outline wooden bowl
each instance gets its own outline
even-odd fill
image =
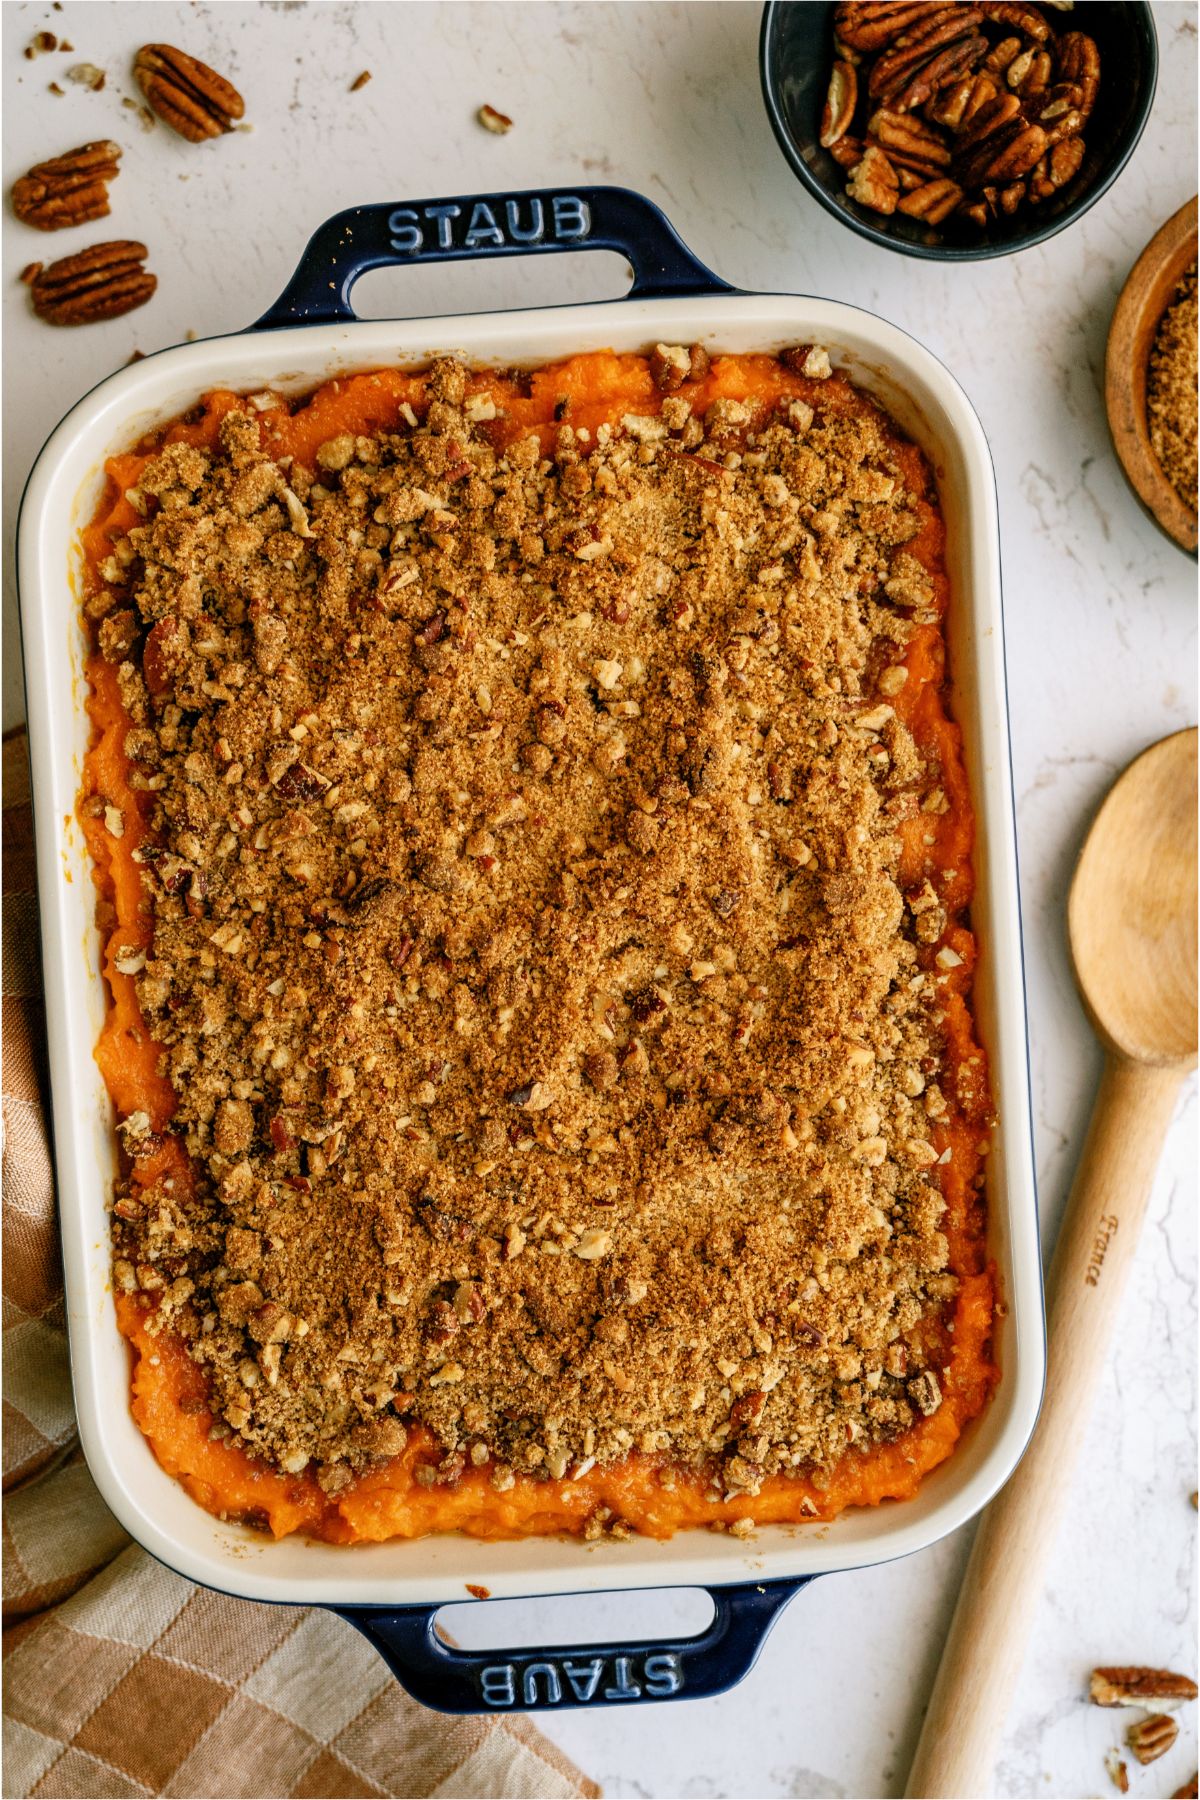
[[[1146,394],[1149,360],[1159,322],[1172,300],[1179,280],[1197,259],[1197,201],[1194,197],[1167,221],[1143,251],[1127,279],[1114,311],[1107,343],[1105,371],[1106,407],[1114,448],[1135,494],[1162,529],[1184,550],[1197,554],[1197,514],[1180,497],[1165,475],[1151,445],[1147,417]]]

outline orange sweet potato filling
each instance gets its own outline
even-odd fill
[[[558,1481],[519,1476],[507,1493],[492,1488],[487,1469],[468,1468],[454,1487],[418,1485],[412,1471],[432,1447],[428,1432],[413,1428],[406,1451],[331,1499],[310,1472],[285,1476],[228,1441],[211,1440],[205,1378],[176,1336],[152,1329],[152,1303],[141,1294],[116,1297],[117,1318],[133,1352],[132,1409],[159,1462],[209,1512],[265,1527],[277,1537],[297,1531],[340,1544],[455,1531],[491,1539],[562,1533],[579,1535],[599,1505],[648,1536],[664,1538],[681,1528],[751,1518],[759,1524],[831,1519],[847,1507],[910,1498],[926,1473],[949,1456],[967,1423],[982,1411],[998,1379],[991,1342],[997,1278],[985,1252],[983,1210],[975,1188],[983,1157],[976,1130],[952,1110],[930,1133],[935,1148],[954,1152],[940,1170],[950,1268],[961,1280],[951,1320],[926,1326],[929,1358],[943,1368],[943,1404],[890,1444],[851,1450],[816,1478],[793,1474],[769,1476],[758,1494],[717,1501],[704,1477],[679,1467],[663,1482],[662,1458],[635,1452],[622,1462]],[[141,877],[132,853],[149,837],[147,796],[131,788],[123,744],[128,725],[113,666],[96,653],[87,662],[94,741],[85,764],[84,796],[103,794],[125,814],[125,834],[114,841],[99,820],[80,815],[100,893],[117,915],[103,958],[111,1005],[95,1054],[115,1106],[122,1115],[141,1108],[161,1132],[175,1110],[172,1087],[157,1071],[158,1051],[140,1015],[134,980],[114,968],[115,945],[149,944],[153,925],[140,913]],[[902,824],[901,883],[907,887],[934,873],[950,914],[969,902],[974,821],[959,732],[943,703],[945,643],[940,624],[919,625],[907,651],[908,681],[892,704],[926,756],[938,762],[948,810]],[[502,406],[512,438],[536,429],[550,446],[556,400],[569,393],[572,421],[591,430],[627,412],[654,413],[662,402],[643,357],[597,352],[545,367],[518,385],[490,371],[478,380]],[[424,376],[387,369],[327,383],[298,412],[279,408],[262,417],[263,447],[311,465],[317,448],[331,436],[396,428],[402,405],[423,400]],[[213,445],[220,420],[239,396],[216,389],[190,414],[130,453],[110,458],[108,495],[83,535],[88,590],[101,585],[98,568],[116,540],[140,521],[124,495],[163,441]],[[769,406],[813,387],[771,357],[717,356],[707,376],[687,390],[698,412],[721,395]],[[948,1092],[959,1064],[982,1057],[967,1000],[975,958],[974,935],[961,926],[948,939],[962,960],[941,986]],[[945,594],[943,524],[935,506],[921,501],[922,531],[908,546]],[[191,1178],[185,1152],[169,1135],[157,1159],[140,1162],[137,1177],[153,1182],[170,1162],[177,1181]],[[895,453],[917,488],[923,486],[917,448],[898,440]]]

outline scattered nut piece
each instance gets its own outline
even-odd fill
[[[1138,1762],[1144,1766],[1156,1760],[1172,1748],[1179,1733],[1179,1723],[1167,1713],[1157,1713],[1132,1724],[1126,1734],[1126,1740]]]
[[[107,184],[117,176],[121,149],[115,142],[104,140],[85,145],[35,166],[13,184],[12,196],[13,211],[22,222],[47,231],[88,223],[108,215],[110,209]]]
[[[86,62],[72,66],[67,72],[67,79],[78,85],[85,86],[93,91],[101,91],[106,85],[106,73],[96,65]]]
[[[1126,1795],[1129,1791],[1129,1779],[1127,1765],[1115,1748],[1110,1748],[1105,1755],[1105,1766],[1111,1781],[1119,1793]]]
[[[180,136],[197,143],[230,132],[244,114],[244,100],[233,85],[201,61],[167,44],[146,44],[134,57],[134,74],[151,109]]]
[[[1119,1706],[1144,1706],[1151,1702],[1189,1701],[1197,1698],[1197,1684],[1186,1676],[1169,1671],[1140,1666],[1109,1666],[1096,1668],[1090,1677],[1089,1698],[1092,1704],[1108,1707]]]
[[[497,135],[503,135],[512,129],[513,119],[485,103],[478,108],[477,116],[479,123],[488,131]]]
[[[94,246],[40,268],[30,285],[34,312],[55,325],[75,325],[117,317],[147,303],[157,287],[156,277],[141,266],[148,252],[145,245],[130,241],[115,241]]]

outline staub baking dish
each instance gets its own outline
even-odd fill
[[[55,429],[31,474],[20,515],[19,560],[59,1193],[75,1390],[83,1449],[102,1494],[124,1527],[157,1558],[187,1577],[246,1599],[331,1606],[375,1641],[402,1683],[424,1703],[457,1713],[697,1697],[722,1691],[748,1671],[778,1610],[808,1579],[901,1556],[929,1545],[976,1514],[1012,1472],[1034,1426],[1043,1379],[1044,1347],[1003,643],[997,513],[992,468],[981,425],[959,386],[935,358],[895,327],[861,310],[821,299],[736,292],[699,265],[652,203],[622,189],[583,188],[372,206],[346,211],[320,228],[285,294],[252,331],[166,350],[102,381]],[[979,823],[974,923],[981,949],[975,1000],[1001,1121],[989,1167],[990,1238],[1004,1300],[996,1325],[1003,1379],[991,1407],[909,1503],[849,1512],[827,1527],[766,1527],[751,1544],[708,1531],[594,1546],[546,1538],[493,1544],[452,1536],[347,1548],[293,1539],[275,1542],[206,1514],[158,1467],[127,1406],[128,1350],[115,1325],[105,1208],[115,1161],[110,1103],[91,1051],[105,1012],[89,863],[73,816],[88,737],[75,538],[102,493],[104,458],[191,405],[208,386],[304,391],[336,375],[453,351],[478,364],[528,365],[591,349],[641,350],[659,341],[699,341],[715,350],[771,351],[795,341],[816,341],[924,447],[936,471],[945,512],[953,593],[949,634],[954,713],[962,724]],[[619,249],[636,277],[624,301],[435,320],[357,321],[349,292],[363,271],[383,265],[583,249]],[[468,1582],[498,1598],[669,1586],[709,1588],[717,1611],[706,1631],[686,1641],[471,1653],[448,1647],[433,1629],[438,1606],[465,1599]]]

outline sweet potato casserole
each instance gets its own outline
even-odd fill
[[[84,538],[93,739],[80,810],[95,862],[111,1009],[97,1053],[118,1114],[122,1164],[113,1201],[114,1290],[134,1356],[134,1411],[163,1465],[220,1516],[345,1542],[452,1529],[494,1536],[567,1530],[589,1537],[817,1517],[912,1492],[990,1395],[994,1280],[983,1244],[988,1075],[969,1012],[972,815],[957,729],[945,713],[943,525],[921,453],[811,345],[771,358],[659,345],[649,357],[595,353],[534,371],[386,370],[330,383],[302,399],[219,391],[109,465],[110,491]]]

